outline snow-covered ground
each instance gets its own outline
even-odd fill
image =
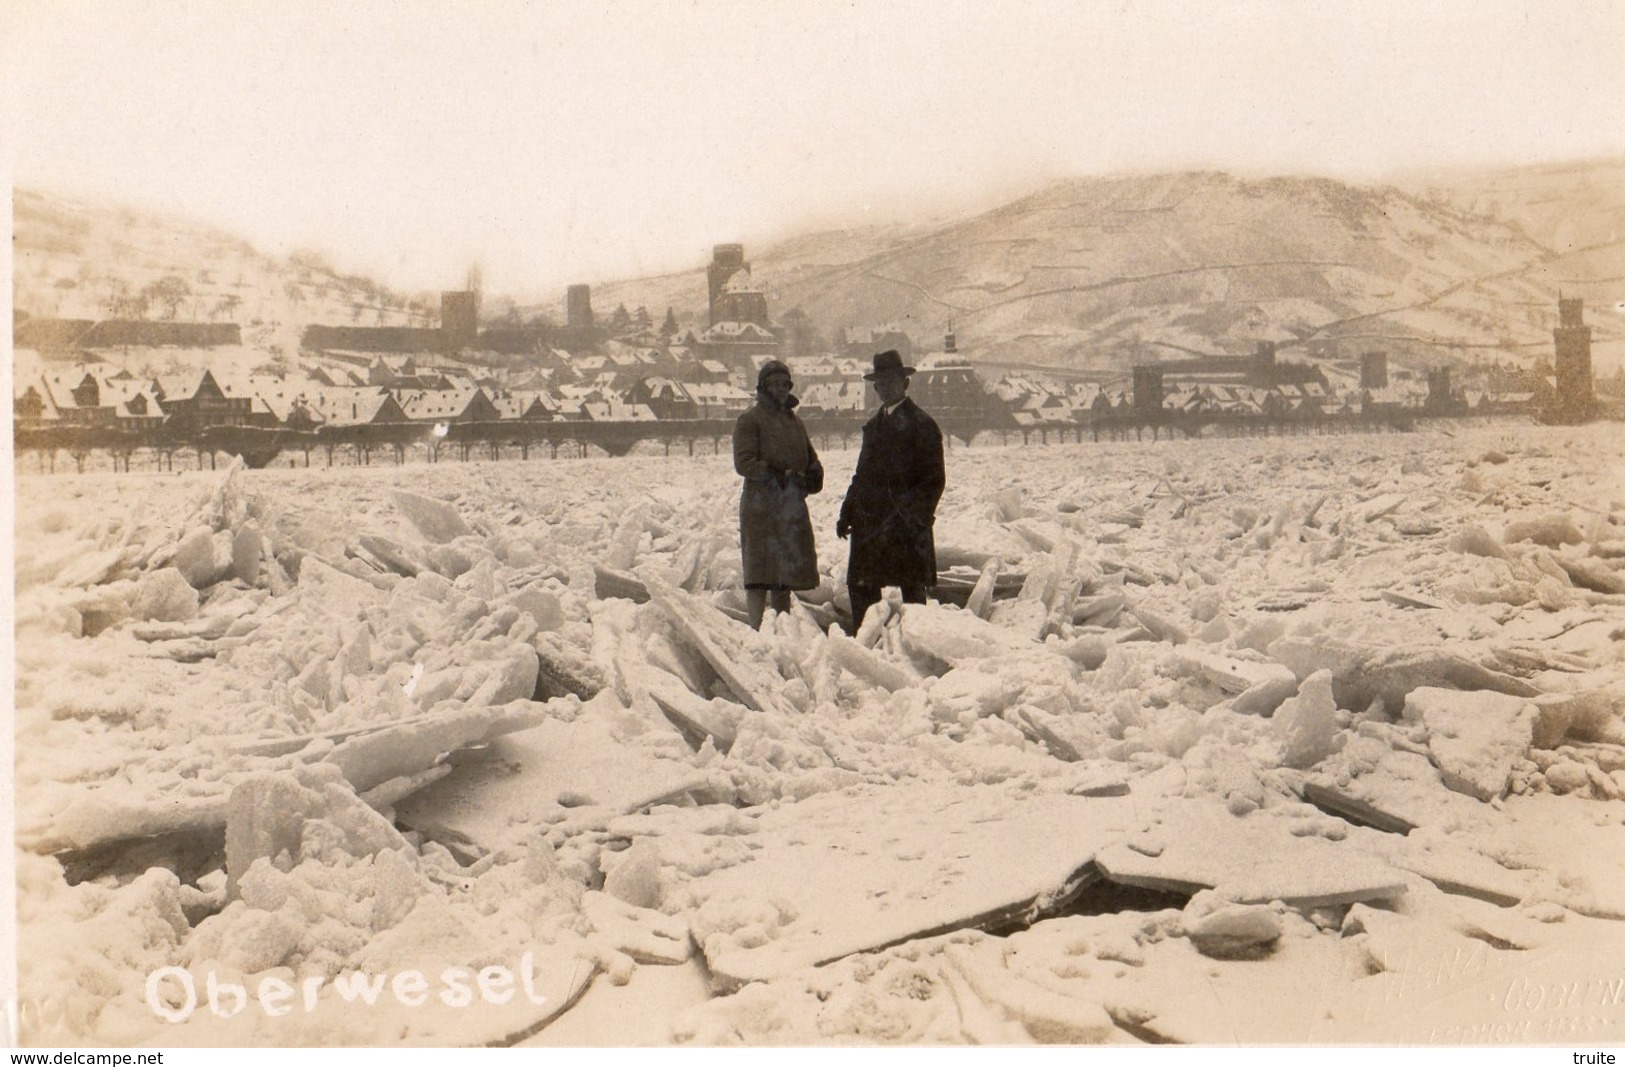
[[[759,635],[738,621],[737,481],[725,456],[17,477],[17,890],[22,1039],[42,1045],[876,1043],[1619,1043],[1625,1035],[1625,443],[1616,425],[1569,429],[1506,425],[1394,435],[953,449],[937,529],[940,566],[972,590],[966,607],[890,605],[852,640],[830,629],[845,593],[834,577]],[[830,490],[811,502],[825,575],[845,570],[833,520],[855,453],[825,455]]]

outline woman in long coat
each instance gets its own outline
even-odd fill
[[[733,438],[734,466],[744,480],[739,507],[743,577],[751,626],[759,628],[770,598],[775,611],[788,612],[791,590],[815,588],[819,583],[815,543],[805,498],[822,490],[823,469],[803,424],[793,410],[799,401],[791,394],[793,383],[788,366],[774,359],[759,370],[755,405],[737,417]]]

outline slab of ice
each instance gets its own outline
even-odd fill
[[[230,573],[232,561],[232,536],[228,530],[218,534],[208,528],[200,527],[190,532],[178,545],[172,564],[195,589],[203,590]]]
[[[1272,721],[1281,747],[1281,762],[1288,767],[1309,768],[1336,751],[1339,728],[1332,693],[1332,673],[1323,669],[1305,679],[1297,693],[1282,703],[1276,710]]]
[[[1156,843],[1148,846],[1136,840],[1104,847],[1095,860],[1107,877],[1122,884],[1189,894],[1208,887],[1239,903],[1266,903],[1273,900],[1309,907],[1397,897],[1405,891],[1406,875],[1371,853],[1348,843],[1318,837],[1294,835],[1286,822],[1260,813],[1237,819],[1215,800],[1187,800],[1164,808],[1161,823],[1148,838]]]
[[[965,605],[967,611],[979,618],[987,618],[991,609],[999,577],[1003,567],[1003,560],[996,556],[984,563]]]
[[[447,836],[487,854],[506,849],[517,851],[573,808],[590,807],[608,814],[622,814],[705,785],[705,774],[683,763],[646,756],[613,735],[607,727],[595,721],[565,722],[547,720],[534,727],[496,739],[475,758],[462,760],[454,773],[397,805],[397,821],[434,837]]]
[[[1201,890],[1191,898],[1182,915],[1184,934],[1203,955],[1221,959],[1252,958],[1268,950],[1282,935],[1281,919],[1270,906],[1259,904],[1234,904],[1211,890]]]
[[[1451,840],[1438,831],[1426,829],[1404,836],[1371,831],[1356,834],[1360,844],[1397,867],[1420,875],[1444,892],[1472,898],[1504,907],[1516,904],[1533,894],[1538,880],[1534,871],[1508,869],[1471,846]]]
[[[773,663],[771,655],[757,639],[755,632],[734,623],[712,606],[691,594],[685,593],[651,573],[643,576],[655,603],[667,614],[676,633],[704,657],[735,696],[752,710],[785,711],[780,695],[783,680]]]
[[[1312,778],[1334,784],[1341,796],[1367,805],[1413,826],[1444,828],[1480,827],[1487,809],[1475,799],[1447,788],[1425,745],[1399,749],[1390,747],[1390,743],[1365,736],[1350,742],[1321,769],[1332,773]]]
[[[414,577],[432,567],[428,559],[416,550],[384,536],[375,534],[364,534],[359,537],[359,546],[386,568],[405,577]]]
[[[142,576],[138,583],[131,611],[136,618],[161,622],[184,622],[198,616],[199,600],[197,591],[176,568],[159,569]]]
[[[985,659],[1013,651],[1034,649],[1036,643],[1003,627],[985,622],[970,611],[932,604],[903,605],[898,626],[903,648],[912,655],[957,666],[968,661]]]
[[[1139,827],[1146,799],[1175,780],[1143,778],[1130,796],[1086,798],[1051,794],[1026,795],[1009,787],[964,788],[929,784],[858,787],[766,811],[758,818],[751,860],[693,880],[688,887],[701,906],[694,931],[718,987],[732,988],[849,955],[951,930],[1008,921],[1048,904],[1056,904],[1083,886],[1095,851]]]
[[[1468,524],[1462,527],[1450,541],[1450,547],[1455,551],[1468,554],[1500,559],[1507,559],[1507,553],[1498,540],[1480,525]]]
[[[427,715],[349,738],[337,746],[326,759],[338,766],[357,791],[365,791],[394,778],[415,774],[437,762],[443,754],[535,725],[547,717],[547,707],[524,699],[500,706],[468,707]]]
[[[381,602],[384,598],[380,589],[368,581],[340,569],[312,555],[306,555],[300,564],[298,583],[302,592],[319,597],[329,606],[347,614],[354,612],[366,605]]]
[[[392,490],[389,494],[391,500],[424,539],[434,544],[444,544],[473,532],[456,507],[446,502],[403,490]]]
[[[595,574],[595,595],[601,599],[618,598],[629,599],[636,603],[646,603],[651,597],[644,582],[633,573],[596,564],[593,569]]]
[[[1484,942],[1427,924],[1374,913],[1361,913],[1360,920],[1378,934],[1368,942],[1377,973],[1354,982],[1341,991],[1336,1005],[1316,1032],[1316,1040],[1331,1043],[1427,1046],[1521,1046],[1573,1041],[1584,1019],[1617,1022],[1617,1008],[1610,999],[1619,982],[1617,960],[1622,943],[1616,934],[1541,952],[1501,951]]]
[[[1428,747],[1448,787],[1483,800],[1497,799],[1507,792],[1514,764],[1528,755],[1539,714],[1533,703],[1519,697],[1483,692],[1466,692],[1428,687],[1414,689],[1406,698],[1406,717],[1420,720],[1428,731]]]
[[[1288,694],[1297,688],[1298,680],[1290,668],[1278,663],[1244,659],[1213,652],[1197,647],[1181,647],[1171,660],[1187,671],[1196,674],[1212,682],[1228,694],[1239,694],[1258,686],[1267,685],[1277,690],[1289,685]]]
[[[331,767],[315,766],[288,772],[252,775],[233,786],[228,803],[225,840],[228,897],[234,898],[242,878],[257,859],[276,861],[284,851],[293,865],[298,863],[305,849],[316,844],[306,840],[306,824],[312,820],[322,820],[335,834],[324,835],[327,841],[353,858],[364,858],[386,849],[405,850],[408,844],[387,820],[362,801]]]
[[[1104,1008],[1097,1002],[1056,992],[1037,982],[1025,981],[1007,968],[1004,947],[992,940],[975,943],[946,945],[944,956],[963,978],[972,993],[988,1008],[1000,1008],[1017,1022],[1033,1040],[1047,1044],[1101,1044],[1116,1033],[1116,1026]]]
[[[552,698],[572,695],[582,700],[589,700],[610,684],[603,669],[577,647],[557,633],[545,631],[536,635],[534,642],[538,658],[537,692],[542,696]]]
[[[260,564],[265,553],[265,538],[257,523],[250,520],[237,529],[231,538],[231,560],[230,577],[251,585],[258,581]]]
[[[1538,695],[1538,689],[1522,679],[1486,667],[1457,652],[1441,648],[1371,647],[1333,637],[1303,638],[1287,636],[1269,644],[1269,653],[1305,678],[1320,668],[1333,671],[1333,691],[1337,706],[1354,711],[1364,710],[1379,698],[1387,709],[1403,707],[1406,694],[1419,687],[1452,687],[1463,690],[1487,690],[1528,698]]]
[[[1169,910],[1111,915],[1077,915],[1047,920],[1008,938],[1007,968],[1082,1005],[1100,1004],[1124,1035],[1114,1040],[1188,1044],[1319,1043],[1348,966],[1348,950],[1333,937],[1315,936],[1308,923],[1291,912],[1279,915],[1283,934],[1274,944],[1267,961],[1248,958],[1228,960],[1202,955],[1184,934],[1181,913]]]
[[[1558,556],[1557,561],[1574,585],[1600,593],[1614,595],[1625,594],[1625,571],[1610,561],[1591,558],[1573,558]]]
[[[1528,519],[1516,520],[1507,524],[1503,540],[1509,544],[1526,541],[1554,548],[1567,544],[1579,544],[1585,539],[1575,520],[1569,514],[1550,514]]]
[[[741,718],[749,711],[734,702],[718,699],[705,700],[672,676],[666,674],[667,681],[656,676],[647,686],[648,695],[697,751],[709,739],[718,752],[727,753],[732,746]]]
[[[663,965],[681,964],[693,955],[693,945],[686,922],[680,917],[668,916],[658,911],[624,902],[611,893],[590,891],[584,895],[582,902],[584,916],[593,928],[592,940],[600,940],[640,963]]]

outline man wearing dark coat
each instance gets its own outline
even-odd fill
[[[785,363],[770,359],[758,372],[757,403],[737,418],[733,436],[734,466],[744,479],[739,506],[743,579],[751,627],[759,629],[769,600],[778,613],[790,610],[790,591],[819,586],[814,538],[805,498],[822,490],[824,471],[801,420],[793,413],[798,401],[791,393],[793,380]]]
[[[946,485],[942,433],[934,420],[906,396],[909,378],[916,368],[904,366],[899,351],[890,350],[874,355],[874,370],[864,378],[873,383],[882,407],[862,428],[862,443],[854,475],[842,505],[837,526],[838,538],[852,538],[846,576],[852,611],[851,632],[855,633],[869,607],[880,600],[882,586],[899,586],[905,603],[922,603],[937,581],[933,526],[936,508]]]

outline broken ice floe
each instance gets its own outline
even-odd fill
[[[18,733],[26,987],[162,966],[216,966],[245,981],[395,965],[495,965],[516,937],[551,959],[552,1005],[514,1005],[475,1033],[429,1017],[346,1018],[325,1008],[280,1032],[266,1020],[195,1020],[185,1041],[371,1041],[396,1026],[412,1040],[518,1040],[566,1010],[593,979],[626,984],[638,967],[707,967],[722,995],[672,1025],[673,1040],[923,1040],[1359,1040],[1362,1019],[1286,1004],[1296,1032],[1239,996],[1312,969],[1367,1004],[1398,943],[1484,953],[1486,962],[1535,946],[1617,945],[1625,856],[1612,812],[1625,796],[1625,679],[1621,679],[1625,512],[1594,495],[1565,513],[1509,480],[1520,461],[1465,469],[1447,453],[1431,468],[1385,440],[1351,443],[1358,460],[1305,441],[1290,468],[1249,444],[1184,463],[1175,450],[1114,450],[1111,478],[1078,477],[1078,455],[1026,453],[1019,491],[991,455],[958,452],[937,529],[946,603],[883,602],[852,638],[841,633],[843,544],[831,544],[819,586],[756,633],[742,625],[729,472],[680,464],[685,491],[654,461],[618,465],[614,479],[563,478],[539,504],[533,467],[493,470],[477,489],[455,471],[431,470],[406,494],[375,472],[230,472],[145,486],[139,499],[110,482],[97,517],[19,497]],[[136,995],[108,992],[33,1032],[39,1040],[174,1040]],[[65,935],[55,915],[155,924],[151,939],[102,952]],[[918,992],[889,1022],[838,1006],[896,978]],[[1202,1007],[1170,992],[1204,964],[1222,1003]],[[834,500],[814,498],[815,526],[830,527]]]

